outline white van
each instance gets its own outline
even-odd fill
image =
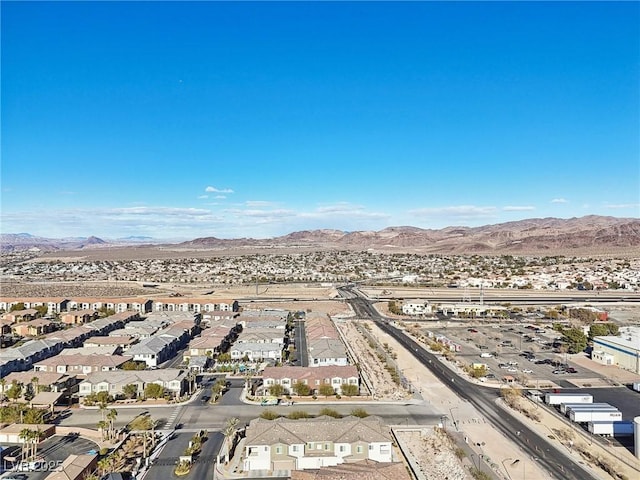
[[[494,356],[490,353],[489,353],[483,352],[485,353],[481,353],[480,356],[482,358],[491,358]]]

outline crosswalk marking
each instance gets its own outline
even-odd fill
[[[173,426],[173,423],[181,412],[183,407],[184,406],[178,406],[176,407],[175,407],[172,413],[167,420],[165,426],[164,424],[163,430],[171,430]]]

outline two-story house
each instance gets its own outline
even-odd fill
[[[326,416],[321,417],[293,420],[283,417],[271,421],[260,418],[252,420],[246,430],[243,466],[244,471],[305,470],[337,465],[348,462],[355,462],[367,459],[379,462],[393,462],[392,440],[389,429],[380,417],[372,416],[361,418],[351,416],[339,419]]]
[[[309,367],[285,366],[277,367],[267,366],[263,371],[263,387],[267,389],[272,386],[277,384],[282,385],[287,393],[294,393],[293,386],[299,382],[308,386],[312,393],[317,393],[321,385],[328,384],[332,386],[337,394],[342,394],[342,386],[347,384],[359,386],[359,377],[357,367],[352,365],[345,366],[331,366]]]
[[[84,397],[90,394],[105,391],[114,396],[123,394],[123,389],[125,385],[133,384],[137,386],[138,395],[142,396],[147,385],[152,383],[160,385],[164,388],[166,392],[173,396],[179,397],[189,390],[188,372],[186,370],[174,369],[160,369],[158,370],[126,371],[121,370],[113,372],[99,372],[90,374],[80,383],[78,395]]]

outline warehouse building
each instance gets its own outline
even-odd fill
[[[594,337],[593,343],[592,360],[605,364],[612,364],[616,365],[620,368],[640,374],[640,327],[625,327],[621,328],[618,336],[602,336]]]

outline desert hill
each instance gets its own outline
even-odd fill
[[[613,254],[620,252],[640,251],[640,218],[622,218],[592,215],[578,218],[563,219],[557,218],[537,218],[476,227],[453,226],[440,229],[425,229],[409,226],[389,227],[379,231],[358,231],[348,232],[326,229],[300,231],[269,239],[240,238],[236,239],[222,239],[214,237],[203,237],[180,243],[163,243],[155,241],[144,244],[137,240],[128,241],[124,239],[106,240],[95,237],[64,239],[39,238],[28,234],[4,234],[0,236],[1,252],[12,252],[33,249],[46,252],[81,250],[85,253],[92,250],[111,248],[115,249],[134,248],[140,253],[149,250],[166,253],[170,251],[177,252],[217,250],[236,250],[245,251],[266,248],[284,250],[295,248],[316,249],[342,249],[447,254],[471,254],[475,253],[492,254]]]

